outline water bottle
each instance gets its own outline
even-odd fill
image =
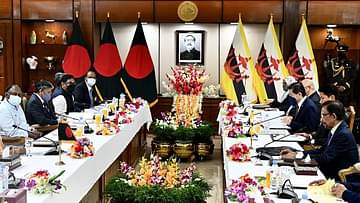
[[[301,198],[299,202],[300,203],[308,203],[312,202],[308,199],[308,195],[306,191],[303,192],[305,193],[303,193]]]
[[[271,175],[270,186],[270,190],[274,192],[277,192],[279,187],[279,168],[277,162],[274,160],[273,159],[271,170]]]
[[[5,167],[4,165],[2,172],[3,170],[3,183],[4,191],[6,192],[8,189],[8,181],[9,171],[9,167],[5,165]]]
[[[4,174],[5,166],[2,164],[0,164],[0,194],[1,194],[5,192],[5,182],[6,182]]]

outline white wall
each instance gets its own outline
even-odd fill
[[[167,81],[165,74],[171,72],[170,67],[175,66],[176,42],[176,30],[205,30],[204,57],[204,66],[208,74],[210,74],[210,78],[206,85],[211,84],[219,84],[220,73],[231,43],[235,33],[236,25],[226,24],[198,24],[188,25],[177,23],[157,24],[145,24],[143,27],[147,43],[153,60],[159,92],[163,92],[164,90],[161,86],[161,81]],[[132,41],[136,27],[136,24],[113,23],[112,25],[115,37],[122,61],[124,63]],[[246,34],[253,59],[256,59],[265,35],[267,24],[247,24],[249,25],[244,25]],[[279,34],[279,25],[274,25],[278,34]]]

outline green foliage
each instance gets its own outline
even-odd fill
[[[196,128],[194,129],[195,133],[194,142],[197,143],[211,143],[211,136],[213,135],[214,131],[213,127],[208,123],[206,123],[204,122]]]
[[[175,130],[171,127],[169,126],[159,125],[155,125],[153,129],[154,134],[155,132],[156,138],[155,136],[154,141],[161,143],[167,142],[168,143],[173,143],[174,139],[173,138]]]
[[[116,176],[112,178],[110,182],[106,186],[105,191],[105,195],[109,198],[111,198],[113,203],[179,203],[198,203],[205,202],[205,198],[209,197],[209,192],[211,188],[205,180],[197,174],[195,173],[193,177],[191,182],[183,187],[175,188],[166,188],[158,186],[148,187],[150,186],[137,187],[131,186],[125,181],[124,177],[120,176]]]

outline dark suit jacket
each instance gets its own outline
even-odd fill
[[[320,170],[322,171],[326,178],[335,178],[335,180],[339,180],[338,173],[339,170],[347,168],[353,165],[359,161],[358,151],[356,143],[354,138],[352,134],[348,128],[346,123],[342,120],[341,123],[335,132],[329,144],[330,137],[329,135],[327,141],[323,144],[321,148],[316,150],[306,151],[304,153],[305,157],[308,154],[314,159],[318,162]]]
[[[311,132],[316,131],[317,127],[319,126],[320,120],[320,115],[319,110],[315,104],[308,98],[307,97],[298,111],[295,115],[290,125],[292,133],[293,132]]]
[[[74,97],[74,103],[76,107],[82,110],[90,107],[91,101],[89,95],[89,91],[85,81],[81,81],[83,82],[78,83],[75,88],[73,93]],[[98,105],[99,104],[98,100],[96,96],[95,88],[92,88],[92,93],[94,100],[94,105]]]
[[[27,104],[26,113],[27,122],[31,125],[35,124],[46,125],[53,125],[58,123],[56,117],[54,113],[51,109],[48,104],[44,103],[44,105],[39,98],[34,94],[30,97],[30,98]]]
[[[347,190],[343,192],[342,197],[343,200],[349,203],[359,203],[360,201],[360,183],[343,183]]]
[[[180,60],[200,60],[200,52],[194,48],[189,52],[187,50],[180,53]]]
[[[308,98],[312,100],[317,107],[319,108],[319,113],[321,109],[320,98],[321,100],[319,93],[315,91],[314,93],[308,96]]]

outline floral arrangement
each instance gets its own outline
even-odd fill
[[[27,190],[31,191],[36,194],[58,193],[59,193],[63,187],[66,191],[66,187],[61,183],[61,181],[57,179],[66,171],[64,170],[62,171],[58,174],[54,176],[50,176],[49,172],[46,170],[40,170],[27,176],[26,179],[22,179],[22,186],[26,188]]]
[[[170,159],[167,161],[161,161],[161,157],[151,155],[150,159],[143,158],[139,163],[138,171],[123,161],[120,165],[120,176],[114,177],[106,187],[105,193],[115,201],[128,202],[202,202],[209,194],[210,187],[203,178],[199,174],[195,172],[196,168],[194,164],[192,164],[188,167],[181,170],[179,164],[176,159]]]
[[[92,143],[89,139],[85,137],[86,138],[81,138],[76,140],[72,145],[70,148],[70,151],[68,155],[73,158],[74,158],[78,159],[87,157],[95,155],[94,154],[94,148]]]
[[[246,145],[242,143],[238,143],[231,146],[226,152],[230,159],[234,161],[242,161],[240,162],[246,161],[250,161],[250,154],[249,147]]]
[[[201,94],[203,84],[209,77],[209,75],[205,74],[205,71],[195,67],[192,64],[188,66],[175,66],[172,70],[173,75],[168,75],[167,73],[167,78],[169,79],[170,83],[170,87],[175,90],[178,94],[193,95],[197,95]]]
[[[264,196],[265,198],[266,194],[263,187],[259,184],[247,174],[243,175],[245,176],[241,176],[239,180],[233,180],[231,185],[225,189],[225,196],[231,201],[243,203],[246,203],[251,202],[250,200],[255,198],[262,197],[264,202],[266,202]]]

